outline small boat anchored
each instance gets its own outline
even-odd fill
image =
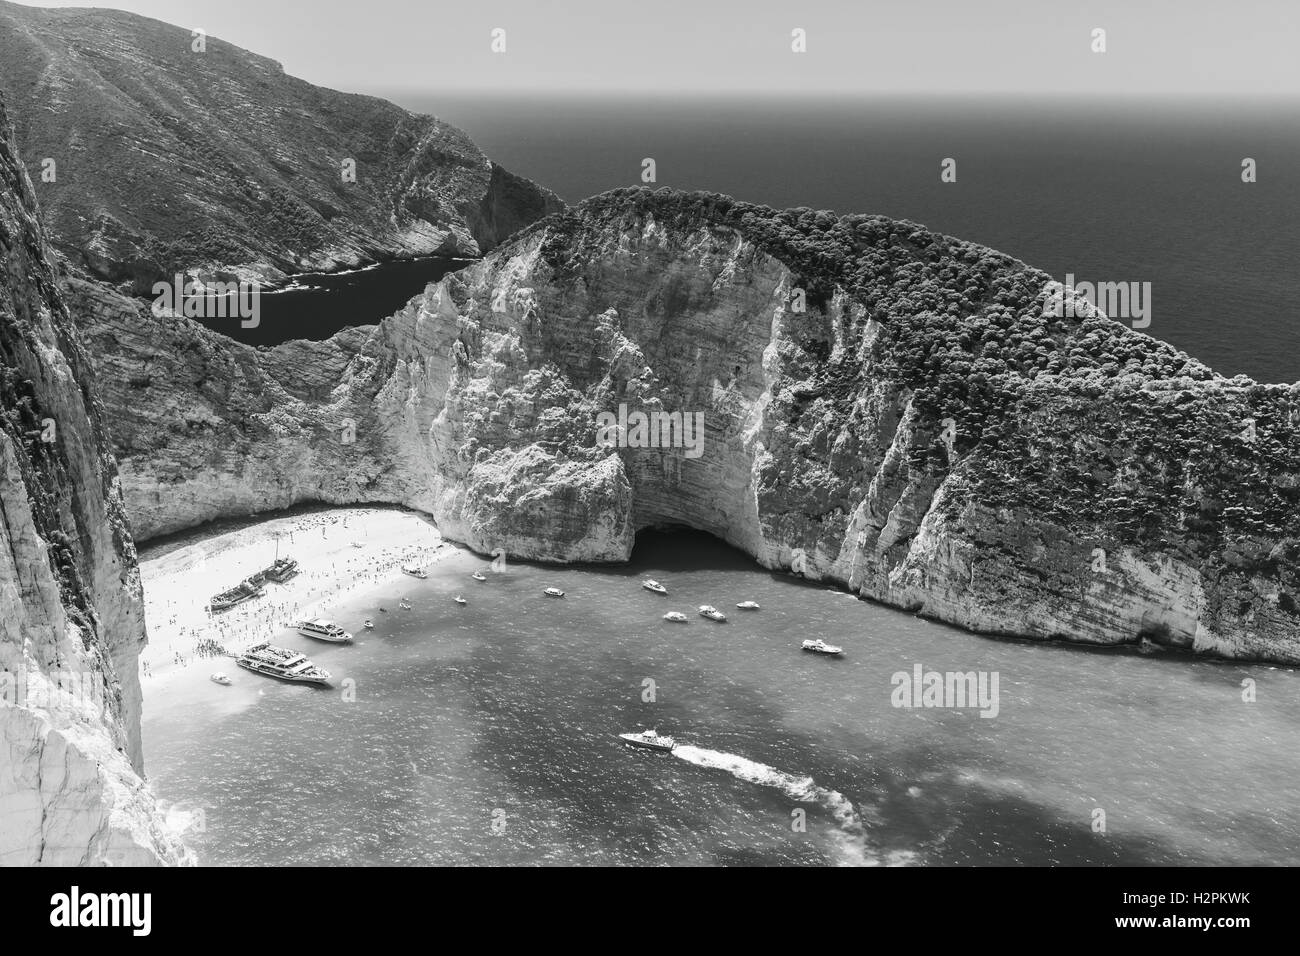
[[[668,592],[665,586],[653,579],[642,580],[641,587],[658,594],[666,595]]]
[[[480,571],[476,570],[470,575],[474,580],[482,582],[486,580],[486,576]]]
[[[553,587],[547,587],[543,592],[546,596],[554,598],[561,598],[565,596],[565,592],[559,588]]]
[[[711,605],[701,605],[698,610],[700,615],[716,622],[726,622],[727,618],[724,614]]]
[[[352,641],[352,635],[339,626],[325,619],[304,620],[298,624],[297,630],[300,635],[331,643],[347,643]]]
[[[209,678],[216,683],[225,686],[229,686],[233,683],[229,677],[222,672],[216,672]]]
[[[411,564],[401,566],[401,572],[418,579],[426,579],[428,576],[427,572],[421,567]]]
[[[738,609],[749,610],[759,610],[760,606],[757,602],[750,600],[739,602],[736,606]]]
[[[364,629],[373,629],[374,625],[371,619],[366,619],[363,624]]]
[[[802,650],[831,656],[838,656],[843,654],[843,648],[838,646],[829,644],[821,639],[807,639],[802,641],[801,646]]]
[[[412,604],[404,598],[399,602],[399,608],[404,610],[408,610],[412,608]]]
[[[671,752],[677,745],[675,739],[669,736],[658,735],[653,729],[639,732],[619,734],[620,738],[628,745],[633,747],[664,752]]]
[[[460,595],[456,595],[454,598],[455,603],[459,605],[465,605],[468,603],[467,600]]]
[[[670,611],[663,615],[663,619],[668,621],[681,623],[689,621],[686,615],[680,612],[674,611]]]

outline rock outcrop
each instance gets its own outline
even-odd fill
[[[206,279],[246,278],[272,282],[297,271],[326,271],[416,254],[479,255],[520,227],[563,207],[552,193],[495,165],[459,129],[427,116],[414,115],[385,100],[323,89],[286,75],[279,64],[214,38],[125,12],[102,9],[41,9],[0,2],[0,88],[7,89],[21,153],[30,165],[50,240],[77,269],[141,293],[178,272],[195,272]],[[344,176],[350,160],[356,181]]]
[[[431,513],[444,533],[479,550],[557,561],[618,561],[628,557],[638,528],[676,523],[707,531],[754,556],[762,565],[841,585],[873,599],[987,633],[1103,643],[1151,642],[1237,658],[1299,662],[1300,388],[1223,378],[1181,352],[1109,319],[1079,299],[1077,312],[1051,308],[1062,292],[1045,274],[997,252],[883,217],[766,209],[717,196],[621,189],[529,227],[481,261],[447,277],[379,326],[260,350],[234,344],[185,320],[163,320],[92,284],[74,283],[73,294],[106,396],[132,522],[144,538],[214,518],[306,502],[399,502]],[[639,412],[702,416],[703,444],[694,449],[680,431],[649,448],[640,430],[601,433],[602,413],[620,414]]]
[[[140,700],[136,661],[146,633],[134,544],[125,519],[119,481],[97,401],[89,385],[90,369],[57,289],[38,222],[31,184],[16,154],[4,105],[0,103],[0,432],[0,865],[140,865],[180,862],[184,851],[168,834],[141,779]]]

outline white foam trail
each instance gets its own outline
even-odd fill
[[[841,863],[845,865],[870,866],[880,862],[869,849],[866,828],[860,815],[850,800],[838,792],[818,785],[811,776],[797,776],[740,756],[688,745],[679,744],[672,752],[674,756],[700,767],[723,770],[744,781],[778,789],[797,801],[820,805],[830,812],[837,824],[832,836]]]

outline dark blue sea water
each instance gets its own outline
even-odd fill
[[[514,563],[478,584],[468,574],[486,562],[467,554],[435,564],[427,581],[404,580],[331,612],[360,638],[355,646],[323,645],[285,630],[276,641],[302,650],[335,675],[333,689],[286,685],[227,666],[236,685],[220,688],[200,674],[160,698],[146,690],[145,755],[154,789],[180,811],[203,810],[204,827],[186,836],[203,864],[1196,864],[1300,863],[1300,675],[1288,670],[985,639],[757,568],[748,558],[699,533],[643,535],[630,566],[556,568]],[[998,672],[1000,704],[996,718],[968,709],[895,708],[892,674],[925,670]],[[615,735],[644,726],[673,734],[683,744],[671,756],[628,749]],[[804,637],[820,637],[845,647],[842,660],[800,652]],[[725,610],[729,623],[711,624],[694,613],[705,602]],[[668,585],[668,597],[639,588],[646,574]],[[1258,701],[1242,702],[1240,681],[1257,680]],[[668,608],[689,613],[687,625],[662,621]],[[542,596],[547,585],[567,591],[560,601]],[[761,611],[739,612],[736,602],[760,601]]]
[[[655,158],[659,186],[713,190],[776,207],[804,206],[900,217],[1007,252],[1064,280],[1068,272],[1081,281],[1151,281],[1154,312],[1148,333],[1177,345],[1227,375],[1243,373],[1269,382],[1300,380],[1300,324],[1293,281],[1300,252],[1300,102],[1278,100],[1203,102],[1131,99],[1088,103],[1065,99],[749,99],[733,97],[514,99],[376,90],[410,109],[430,113],[460,126],[495,160],[575,201],[610,188],[640,184],[642,158]],[[1241,161],[1248,156],[1259,164],[1256,184],[1241,182]],[[957,159],[957,182],[940,182],[940,162]]]

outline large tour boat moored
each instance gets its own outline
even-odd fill
[[[298,652],[266,643],[262,643],[246,650],[235,659],[237,665],[251,671],[288,682],[326,684],[330,678],[330,673],[311,662],[306,656]]]

